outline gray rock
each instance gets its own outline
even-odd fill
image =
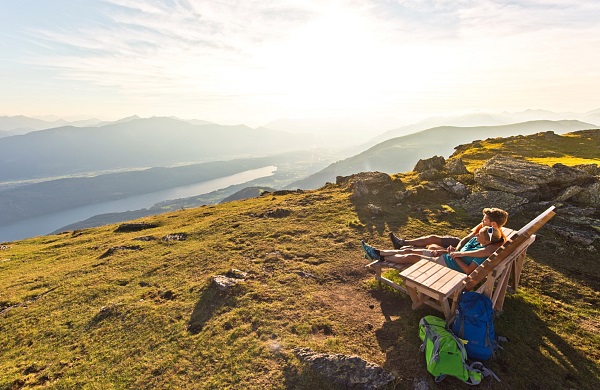
[[[406,199],[414,195],[416,195],[416,190],[410,189],[411,190],[407,190],[397,191],[395,194],[395,198],[399,201],[405,200]]]
[[[227,272],[225,276],[229,277],[228,278],[240,279],[244,279],[248,276],[247,272],[244,272],[240,270],[233,268]]]
[[[538,189],[538,185],[532,184],[524,184],[502,177],[490,174],[489,172],[481,170],[476,170],[474,177],[476,182],[483,187],[489,189],[507,192],[513,194],[520,194],[528,192],[534,192]]]
[[[419,179],[423,181],[424,180],[435,180],[439,179],[443,176],[442,172],[436,169],[429,169],[419,173]]]
[[[233,287],[242,281],[242,279],[232,278],[228,277],[224,275],[213,275],[212,279],[217,288],[221,291],[225,291]]]
[[[584,188],[578,193],[573,196],[572,200],[579,204],[586,206],[599,207],[600,205],[600,182],[596,181],[596,182]]]
[[[529,203],[529,199],[512,194],[500,191],[484,191],[480,192],[475,192],[460,200],[453,202],[455,204],[463,208],[471,215],[479,215],[483,209],[487,207],[495,207],[503,209],[512,214],[516,213],[522,210],[525,205]]]
[[[542,184],[546,184],[552,181],[555,177],[555,171],[550,167],[540,164],[533,163],[525,160],[503,155],[497,155],[486,161],[478,171],[480,177],[484,175],[493,176],[505,179],[509,181],[531,186],[536,186]]]
[[[468,174],[470,173],[466,168],[461,158],[454,158],[452,159],[447,160],[444,166],[444,170],[450,175],[457,175]]]
[[[576,228],[576,227],[563,224],[549,224],[548,228],[564,238],[572,244],[576,244],[586,246],[591,246],[598,237],[597,233],[584,230]]]
[[[424,172],[430,170],[435,170],[440,171],[444,169],[445,163],[445,159],[440,156],[435,156],[428,159],[422,159],[418,161],[413,170],[416,172]]]
[[[584,171],[593,176],[597,176],[600,175],[600,166],[597,164],[580,164],[573,167],[573,168]]]
[[[393,375],[387,372],[381,367],[375,364],[368,362],[357,356],[349,356],[341,354],[330,354],[318,353],[308,348],[297,348],[293,350],[299,360],[306,364],[316,373],[345,389],[379,389],[396,379]]]
[[[558,196],[555,197],[553,201],[556,202],[563,202],[571,198],[579,193],[583,190],[583,188],[579,186],[570,186],[561,191]]]
[[[352,193],[351,198],[360,198],[369,195],[376,195],[383,188],[390,185],[392,183],[392,179],[388,174],[379,172],[365,172],[345,177],[338,176],[336,182],[338,185],[347,186]]]
[[[462,183],[453,178],[444,178],[441,183],[442,187],[443,188],[454,195],[460,198],[467,196],[471,191]]]
[[[593,176],[584,170],[578,169],[574,167],[569,167],[563,164],[558,163],[552,166],[554,172],[555,177],[550,184],[555,186],[564,187],[576,184],[582,184],[590,180],[593,180]]]

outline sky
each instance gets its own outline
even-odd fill
[[[529,109],[584,112],[600,108],[600,3],[596,0],[502,1],[480,0],[336,0],[0,0],[0,115],[54,116],[66,119],[98,118],[111,121],[131,115],[164,116],[206,120],[221,124],[244,124],[255,127],[280,119],[330,120],[384,130],[429,116],[481,112],[519,111]]]

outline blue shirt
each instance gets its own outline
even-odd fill
[[[478,242],[476,237],[472,237],[458,252],[468,252],[484,248],[485,247]],[[478,265],[481,265],[488,257],[469,257],[465,256],[460,258],[467,266],[474,262]],[[454,259],[452,259],[448,253],[443,255],[446,263],[447,267],[465,273],[458,265]]]

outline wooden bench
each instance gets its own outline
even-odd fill
[[[517,291],[520,276],[528,247],[535,241],[534,233],[555,215],[553,205],[517,232],[507,228],[502,228],[508,240],[469,275],[451,269],[423,259],[415,264],[400,264],[389,262],[372,262],[368,266],[375,270],[375,276],[376,280],[393,288],[407,293],[411,298],[412,308],[416,309],[426,304],[444,313],[446,319],[450,320],[454,313],[457,300],[461,292],[474,290],[487,296],[491,299],[496,311],[502,311],[504,301],[506,293],[509,288],[513,292]],[[399,270],[404,286],[394,282],[382,275],[382,268],[393,268]]]

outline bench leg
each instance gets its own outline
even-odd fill
[[[418,308],[421,307],[427,297],[422,294],[422,293],[418,292],[416,288],[407,286],[407,291],[410,297],[412,302],[412,306],[411,306],[413,310]]]

